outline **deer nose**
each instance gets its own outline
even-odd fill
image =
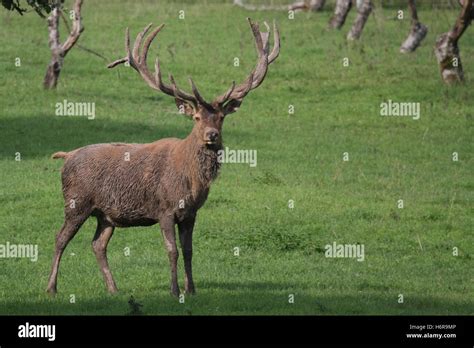
[[[213,129],[214,130],[209,130],[207,133],[207,137],[210,141],[214,141],[217,140],[218,136],[219,136],[219,132],[217,130]]]

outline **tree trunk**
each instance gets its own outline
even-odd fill
[[[74,14],[73,25],[68,37],[62,45],[59,39],[59,20],[61,11],[59,3],[56,3],[48,18],[49,45],[51,52],[51,60],[49,64],[44,78],[43,85],[45,89],[52,89],[56,88],[60,73],[63,66],[64,58],[69,51],[75,44],[78,40],[80,35],[84,29],[81,20],[81,9],[83,0],[75,0],[73,7]]]
[[[55,7],[48,18],[49,45],[51,52],[51,60],[48,66],[46,74],[44,80],[43,84],[45,89],[53,89],[56,87],[59,76],[63,63],[63,58],[61,55],[61,46],[59,40],[59,9]]]
[[[405,53],[413,52],[418,48],[422,41],[426,36],[429,29],[424,25],[419,22],[413,24],[409,34],[406,40],[401,44],[400,52]]]
[[[49,65],[48,66],[46,74],[44,78],[43,85],[45,89],[52,89],[56,88],[62,66],[62,62],[61,64],[62,59],[58,57],[53,56]]]
[[[321,11],[323,9],[326,0],[311,0],[310,3],[310,10],[313,11]]]
[[[363,0],[362,4],[358,8],[358,13],[355,21],[352,27],[347,36],[347,40],[358,40],[360,37],[363,29],[365,25],[372,10],[373,6],[371,0]]]
[[[472,5],[471,4],[470,17],[472,21],[474,18],[474,1]],[[465,3],[463,2],[466,0],[458,0],[458,2],[460,6],[464,6]]]
[[[296,12],[301,11],[321,11],[324,6],[326,0],[303,0],[297,1],[287,6],[269,5],[262,5],[256,6],[258,5],[245,4],[243,0],[234,0],[233,4],[241,7],[251,11],[266,10],[291,10]]]
[[[409,6],[412,18],[412,26],[409,34],[406,40],[401,44],[400,52],[407,53],[415,51],[419,46],[422,40],[427,36],[428,28],[420,22],[418,18],[415,0],[409,0]]]
[[[331,28],[335,29],[339,29],[343,26],[347,16],[352,6],[352,1],[350,0],[337,0],[334,14],[330,21],[329,26]]]
[[[473,19],[474,13],[473,0],[466,0],[462,1],[463,7],[461,13],[456,22],[454,28],[450,31],[439,36],[436,42],[435,53],[443,80],[445,83],[450,84],[464,81],[464,75],[459,52],[458,42],[460,38]]]
[[[288,9],[290,10],[297,11],[321,11],[325,3],[325,0],[305,0],[303,1],[298,1],[290,5],[289,5]]]

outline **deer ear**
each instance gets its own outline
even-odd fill
[[[187,102],[177,98],[175,98],[175,102],[177,106],[179,114],[186,115],[192,117],[195,113],[195,111],[193,107],[188,103]]]
[[[239,108],[242,102],[242,100],[231,99],[223,108],[224,115],[227,115],[236,112]]]

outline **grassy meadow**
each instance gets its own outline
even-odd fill
[[[442,83],[432,48],[438,35],[451,29],[459,10],[420,8],[419,19],[429,27],[429,34],[415,54],[403,55],[398,51],[410,28],[410,19],[394,20],[398,7],[379,8],[371,16],[359,42],[349,43],[344,39],[356,15],[352,10],[342,31],[328,31],[326,26],[332,14],[332,1],[322,13],[298,13],[290,20],[286,11],[248,11],[231,5],[231,1],[107,1],[85,0],[83,8],[84,31],[78,44],[107,58],[103,59],[77,46],[69,52],[56,91],[43,91],[42,80],[50,57],[46,22],[32,12],[24,16],[0,10],[0,244],[38,244],[38,262],[20,258],[0,259],[0,314],[126,315],[130,310],[128,300],[132,294],[145,315],[385,315],[474,314],[473,152],[474,86],[474,28],[469,28],[460,42],[466,85],[448,87]],[[281,55],[270,67],[265,82],[247,96],[239,111],[227,117],[224,127],[224,145],[232,149],[256,149],[258,164],[253,168],[246,164],[224,164],[204,207],[199,212],[194,235],[194,277],[198,294],[181,303],[169,295],[169,266],[159,226],[116,230],[108,249],[109,263],[120,293],[108,295],[91,247],[96,221],[90,218],[65,250],[58,277],[58,295],[51,299],[45,291],[54,247],[54,238],[64,219],[60,176],[61,160],[50,160],[51,154],[95,143],[114,142],[146,143],[165,137],[187,137],[193,122],[178,114],[173,99],[150,89],[133,70],[122,66],[108,71],[106,64],[124,55],[124,29],[129,25],[133,38],[147,23],[167,23],[150,48],[150,64],[158,54],[165,77],[172,72],[181,88],[189,90],[187,79],[190,75],[208,100],[225,91],[233,80],[242,81],[257,62],[253,39],[245,17],[277,22],[281,33]],[[380,116],[380,104],[388,100],[421,103],[421,118]],[[55,104],[64,101],[95,103],[95,118],[55,116]],[[325,257],[326,244],[364,244],[365,260]],[[183,288],[183,264],[180,256],[179,277]],[[185,19],[178,19],[179,11],[184,9]],[[349,58],[349,67],[343,67],[343,58]],[[238,57],[241,65],[234,67],[234,58]]]

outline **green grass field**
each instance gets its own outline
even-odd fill
[[[398,51],[409,30],[409,20],[395,21],[396,8],[376,10],[367,24],[360,42],[348,44],[344,38],[356,14],[352,11],[342,31],[325,30],[333,8],[330,4],[323,13],[298,13],[292,21],[285,12],[249,12],[226,3],[177,3],[170,1],[85,1],[83,12],[85,31],[78,43],[107,57],[108,62],[77,47],[67,55],[57,91],[43,91],[42,81],[49,58],[46,23],[33,13],[22,17],[0,8],[0,243],[37,244],[40,252],[37,263],[26,259],[0,259],[0,314],[128,314],[130,295],[143,305],[142,312],[147,315],[372,314],[474,314],[473,158],[474,78],[474,28],[469,28],[460,43],[467,84],[449,87],[442,83],[432,49],[437,35],[450,29],[459,11],[422,8],[419,15],[430,31],[417,53],[402,56]],[[233,149],[257,149],[259,163],[254,169],[245,164],[225,164],[197,220],[194,241],[194,274],[198,295],[185,298],[184,305],[169,295],[169,268],[159,226],[117,230],[108,247],[109,263],[120,291],[118,295],[108,295],[91,247],[96,220],[88,220],[65,251],[58,280],[58,295],[51,299],[45,292],[54,248],[54,238],[64,219],[60,177],[62,162],[49,159],[52,153],[103,142],[150,142],[165,137],[186,137],[193,123],[177,114],[173,99],[150,90],[134,71],[124,67],[108,70],[104,66],[124,54],[124,27],[129,26],[133,35],[150,22],[167,25],[152,45],[149,61],[159,54],[165,75],[172,72],[180,86],[188,90],[187,77],[191,75],[208,99],[225,91],[233,80],[242,81],[256,63],[254,45],[246,20],[248,16],[260,21],[276,19],[282,35],[281,57],[272,65],[262,86],[248,95],[239,111],[226,119],[223,144]],[[421,119],[379,116],[380,103],[388,100],[421,103]],[[324,246],[333,242],[365,245],[365,260],[325,258]],[[55,116],[55,104],[64,100],[95,103],[96,118]],[[180,257],[179,272],[181,286],[184,271]],[[344,57],[350,58],[350,67],[342,67]],[[178,10],[185,10],[185,20],[178,19]],[[234,57],[240,57],[240,67],[233,67]],[[397,208],[398,199],[404,200],[404,209]],[[15,67],[15,58],[21,58],[21,67]],[[240,256],[234,256],[234,247],[240,247]],[[349,161],[343,161],[343,152],[349,153]],[[288,114],[289,105],[294,105],[294,114]],[[453,152],[458,152],[459,161],[453,161]],[[289,294],[294,294],[294,303],[289,303]],[[22,161],[14,161],[18,151]],[[128,246],[131,256],[123,255]],[[455,246],[460,254],[452,256]]]

